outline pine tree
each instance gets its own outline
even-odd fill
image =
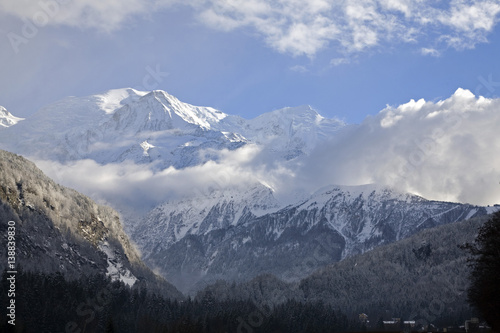
[[[470,286],[468,290],[468,299],[471,305],[475,306],[495,332],[500,332],[500,212],[497,212],[480,228],[477,236],[473,244],[466,244],[465,248],[469,250],[473,257],[469,260],[472,270],[469,277],[470,281]]]
[[[106,326],[105,333],[114,333],[115,331],[113,325],[112,319],[110,317]]]

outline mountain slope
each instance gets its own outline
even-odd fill
[[[189,105],[162,91],[141,92],[130,89],[117,89],[101,94],[81,98],[71,97],[47,106],[28,119],[0,131],[0,145],[10,147],[16,152],[63,163],[52,163],[56,170],[64,170],[67,174],[91,168],[101,175],[88,180],[87,193],[106,193],[108,202],[118,197],[114,203],[118,209],[131,206],[134,211],[146,210],[169,198],[176,197],[153,210],[142,223],[127,221],[127,229],[141,248],[148,263],[185,290],[196,289],[201,284],[220,278],[243,280],[268,272],[289,280],[299,279],[319,267],[409,236],[422,229],[486,214],[487,210],[481,207],[433,201],[375,186],[324,188],[308,199],[276,211],[276,204],[270,189],[277,186],[283,192],[327,184],[334,179],[342,179],[342,174],[333,164],[352,170],[358,180],[374,179],[370,168],[373,155],[379,159],[383,154],[370,152],[373,130],[382,126],[386,137],[394,141],[391,132],[396,127],[380,121],[389,110],[353,130],[334,119],[325,119],[308,106],[276,110],[250,120],[225,114],[212,108]],[[212,186],[211,177],[219,190],[195,198],[179,199],[180,195]],[[234,185],[243,183],[247,188],[238,190],[237,200],[225,196],[233,192]],[[253,181],[265,189],[252,196]],[[344,144],[356,136],[362,137],[356,146]],[[367,170],[358,178],[357,165]],[[70,174],[69,178],[80,184],[85,182]],[[449,100],[462,100],[463,91]],[[443,100],[439,105],[455,105]],[[411,142],[408,157],[415,145]],[[471,103],[477,100],[465,96]],[[482,106],[486,101],[476,101]]]
[[[235,300],[252,299],[257,309],[282,303],[290,299],[313,302],[320,301],[341,309],[354,319],[361,313],[367,313],[373,329],[381,327],[376,327],[378,319],[388,320],[399,318],[406,320],[415,320],[418,324],[425,325],[432,323],[441,327],[449,325],[463,325],[463,321],[475,315],[466,300],[467,278],[469,271],[467,264],[468,253],[457,246],[474,240],[478,229],[490,216],[486,215],[477,218],[427,229],[407,238],[388,245],[381,246],[362,254],[356,255],[318,270],[298,282],[287,283],[271,275],[261,275],[250,281],[239,284],[234,284],[220,281],[207,287],[196,295],[201,299],[209,294],[218,299],[231,299]]]
[[[279,206],[270,189],[260,184],[256,184],[252,187],[213,190],[209,193],[203,193],[180,200],[172,200],[161,205],[152,210],[142,221],[138,222],[132,230],[131,234],[137,244],[142,244],[141,251],[143,256],[147,257],[153,252],[162,247],[166,248],[190,235],[205,235],[214,230],[225,229],[237,226],[242,216],[260,216],[268,212],[277,210]]]
[[[220,279],[243,281],[264,273],[270,273],[286,280],[295,280],[305,277],[316,269],[350,256],[405,238],[423,229],[459,221],[489,213],[486,208],[464,204],[430,201],[414,195],[399,193],[390,189],[370,185],[357,187],[334,186],[323,189],[301,203],[259,216],[247,212],[240,215],[234,223],[204,232],[187,234],[180,238],[174,238],[170,233],[172,229],[163,227],[162,219],[144,222],[149,227],[157,226],[154,230],[155,238],[133,236],[139,247],[145,249],[144,258],[148,264],[159,269],[165,277],[183,291],[200,289],[205,284]],[[216,219],[224,215],[220,211],[212,216],[206,215],[202,223],[216,225]],[[187,214],[177,224],[192,225]],[[175,216],[176,205],[170,208],[169,216]]]
[[[467,277],[469,270],[467,263],[468,252],[457,247],[474,240],[478,229],[487,219],[487,215],[476,218],[424,230],[414,236],[386,246],[379,247],[362,255],[350,257],[343,261],[320,270],[300,282],[299,288],[303,291],[304,298],[311,300],[324,299],[322,300],[336,299],[338,306],[355,310],[371,311],[371,318],[382,315],[380,308],[391,309],[393,316],[431,322],[445,318],[457,320],[467,311],[471,311],[466,299]]]
[[[117,213],[110,208],[98,205],[87,197],[73,190],[60,186],[48,178],[31,162],[19,156],[0,150],[0,213],[2,237],[7,237],[7,221],[14,221],[16,225],[16,239],[17,261],[25,270],[48,273],[61,272],[66,278],[73,279],[83,275],[104,274],[115,280],[119,280],[129,285],[142,285],[167,294],[171,297],[182,298],[181,294],[171,285],[151,272],[142,262],[123,230]],[[5,269],[6,262],[6,253],[2,251],[0,269]]]

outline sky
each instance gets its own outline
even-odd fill
[[[298,163],[292,168],[261,159],[251,146],[223,156],[216,162],[179,170],[164,170],[158,173],[134,164],[99,165],[90,159],[68,164],[51,161],[39,161],[38,165],[53,178],[88,194],[99,193],[106,199],[140,193],[151,194],[158,201],[167,184],[173,192],[206,186],[207,175],[219,173],[230,175],[231,183],[257,180],[274,188],[277,194],[312,193],[325,184],[354,185],[373,183],[391,186],[432,199],[487,205],[500,203],[499,138],[500,106],[500,0],[309,0],[77,0],[26,0],[10,1],[0,0],[0,104],[17,117],[27,117],[46,105],[68,96],[85,96],[125,87],[146,91],[161,89],[190,104],[214,107],[226,113],[250,119],[267,112],[289,106],[310,105],[322,115],[352,124],[343,134],[314,149],[304,163]]]
[[[289,0],[268,1],[260,0],[39,0],[0,1],[0,104],[16,116],[26,117],[45,105],[68,96],[85,96],[116,88],[130,87],[142,90],[162,89],[190,104],[214,107],[226,113],[252,118],[262,113],[288,106],[310,105],[325,117],[338,118],[348,123],[361,123],[369,115],[375,115],[387,106],[395,106],[423,98],[429,102],[447,99],[459,88],[465,88],[477,95],[497,98],[500,87],[500,33],[498,25],[500,14],[500,2],[493,0],[418,0],[358,0],[342,1],[314,0],[309,1]]]

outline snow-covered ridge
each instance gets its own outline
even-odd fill
[[[271,189],[261,184],[257,183],[247,188],[238,187],[214,190],[209,193],[200,193],[190,197],[177,200],[171,200],[160,205],[154,209],[141,221],[134,226],[132,232],[134,238],[140,247],[144,257],[148,256],[156,246],[167,248],[189,235],[205,235],[214,230],[222,230],[237,226],[249,216],[256,217],[278,210],[280,206],[278,202],[273,196]]]
[[[23,118],[15,117],[2,106],[0,106],[0,128],[4,128],[12,126],[25,119]]]
[[[376,184],[366,184],[362,185],[353,186],[343,185],[331,185],[320,188],[308,199],[301,206],[309,206],[314,203],[314,204],[319,206],[330,200],[337,195],[342,195],[351,200],[357,199],[357,198],[365,200],[371,197],[375,197],[379,200],[394,200],[411,202],[412,201],[425,201],[425,199],[413,194],[404,193],[393,188]]]
[[[110,90],[104,93],[85,97],[68,97],[44,107],[21,123],[0,134],[0,143],[4,149],[42,159],[56,160],[62,162],[84,159],[91,159],[101,164],[120,163],[126,160],[142,164],[154,163],[156,168],[160,170],[173,166],[178,169],[202,164],[217,159],[217,154],[204,154],[205,151],[219,152],[223,150],[234,150],[249,143],[257,144],[274,157],[286,161],[308,154],[318,143],[329,138],[345,125],[341,121],[324,118],[308,106],[275,110],[250,120],[226,114],[211,107],[196,106],[183,102],[161,90],[146,92],[126,88]]]
[[[345,126],[345,123],[336,119],[329,119],[323,117],[308,105],[296,107],[288,107],[262,114],[255,118],[248,120],[234,116],[228,116],[221,124],[227,128],[241,134],[252,142],[263,145],[270,151],[287,160],[309,153],[317,144],[332,137],[339,130]]]

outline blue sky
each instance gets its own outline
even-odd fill
[[[500,88],[500,34],[498,23],[500,16],[500,2],[491,0],[461,1],[358,0],[344,1],[313,0],[306,2],[294,0],[267,1],[259,0],[191,0],[182,2],[175,0],[83,0],[72,2],[65,0],[21,1],[0,3],[0,103],[15,115],[25,117],[46,104],[67,96],[83,96],[123,87],[163,89],[190,104],[210,106],[248,118],[282,107],[309,104],[326,117],[337,117],[349,123],[360,123],[368,115],[374,115],[387,105],[399,105],[413,99],[435,100],[448,98],[459,86],[489,97],[497,96]]]

